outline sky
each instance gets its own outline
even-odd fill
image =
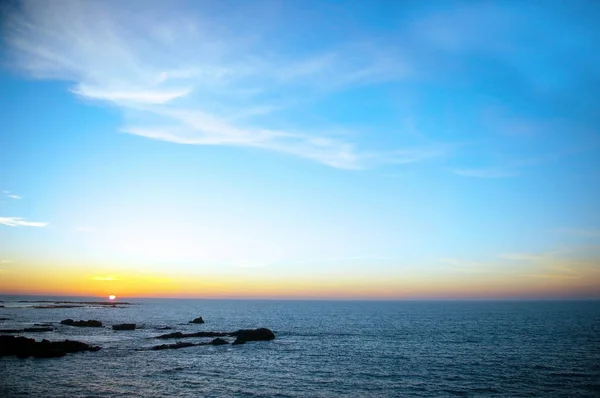
[[[375,299],[600,298],[600,24],[600,4],[595,1],[272,1],[56,1],[3,1],[0,16],[0,293],[98,296]]]

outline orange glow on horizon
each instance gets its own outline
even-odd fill
[[[85,272],[73,269],[59,271],[45,267],[25,272],[5,272],[0,280],[0,294],[24,294],[110,297],[111,301],[117,292],[120,297],[209,298],[330,299],[457,299],[563,298],[599,297],[600,279],[594,274],[587,278],[575,279],[541,278],[528,277],[514,278],[513,276],[486,278],[480,276],[448,275],[444,277],[428,277],[413,275],[386,277],[344,276],[307,276],[297,277],[268,274],[257,275],[249,272],[232,275],[195,276],[182,274],[171,276],[146,273],[111,274],[111,277],[97,277],[98,273]]]

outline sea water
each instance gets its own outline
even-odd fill
[[[600,303],[591,301],[420,301],[316,301],[133,299],[124,308],[94,307],[41,309],[20,300],[60,300],[56,298],[1,297],[5,306],[0,311],[0,329],[21,329],[37,323],[53,323],[55,331],[17,334],[38,339],[58,340],[71,339],[102,346],[101,351],[76,353],[53,359],[0,357],[0,396],[71,397],[110,397],[114,396],[149,397],[183,396],[188,397],[421,397],[600,397]],[[264,326],[276,332],[276,340],[235,346],[197,346],[173,350],[152,351],[154,345],[184,340],[156,340],[156,336],[167,332],[226,331]],[[105,328],[72,327],[58,324],[65,318],[101,320]],[[136,323],[140,329],[133,331],[113,331],[110,326],[117,323]],[[198,316],[204,317],[204,325],[187,323]],[[184,341],[200,342],[208,339],[192,338]],[[169,325],[173,330],[158,330]]]

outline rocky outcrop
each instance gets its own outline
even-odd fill
[[[197,344],[185,342],[178,342],[174,344],[164,344],[152,347],[152,350],[156,350],[175,349],[196,346]]]
[[[122,324],[117,324],[112,326],[112,329],[118,331],[124,331],[135,330],[136,328],[136,324],[134,323],[126,323]]]
[[[0,333],[14,333],[31,332],[29,333],[36,332],[47,332],[52,331],[55,329],[52,327],[29,327],[31,328],[17,329],[0,329]]]
[[[209,342],[194,343],[188,342],[179,342],[172,344],[164,344],[155,346],[150,349],[154,350],[158,350],[175,349],[197,346],[216,345],[214,346],[222,345],[226,345],[230,343],[226,340],[221,338],[216,338]]]
[[[102,323],[100,321],[94,320],[90,320],[84,321],[86,320],[75,321],[72,319],[65,319],[67,320],[62,320],[60,323],[64,325],[82,327],[102,327]]]
[[[37,342],[33,339],[27,338],[20,336],[8,336],[2,335],[0,338],[0,357],[7,356],[16,356],[20,358],[26,358],[32,356],[38,358],[50,358],[61,357],[69,353],[73,353],[85,351],[97,351],[101,348],[98,346],[91,346],[83,342],[67,340],[54,342],[44,340]]]
[[[222,332],[201,332],[189,333],[175,332],[158,336],[155,338],[164,339],[186,338],[197,337],[223,337],[228,336],[228,333]]]
[[[209,343],[212,345],[225,345],[230,343],[226,340],[221,338],[215,338]]]
[[[204,332],[188,333],[176,332],[162,335],[155,337],[161,339],[174,339],[200,337],[227,337],[225,336],[237,337],[233,344],[243,344],[250,341],[269,341],[275,339],[275,334],[270,329],[264,328],[259,328],[257,329],[241,329],[234,332]]]
[[[55,329],[52,327],[29,327],[31,328],[26,328],[22,330],[25,332],[47,332],[52,331]]]
[[[229,335],[236,337],[236,339],[233,344],[242,344],[249,341],[269,341],[275,339],[275,334],[270,330],[266,328],[260,328],[256,329],[242,329],[232,333]]]
[[[188,323],[195,324],[201,324],[205,323],[202,317],[198,317]]]

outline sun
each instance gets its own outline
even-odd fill
[[[115,300],[116,298],[116,296],[114,295],[110,295],[108,296],[109,300]]]

